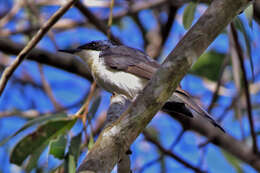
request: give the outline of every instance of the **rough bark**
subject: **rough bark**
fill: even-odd
[[[217,36],[232,20],[239,13],[249,4],[249,0],[215,0],[198,21],[181,40],[176,47],[170,54],[165,61],[162,66],[157,72],[148,84],[143,91],[129,107],[113,125],[108,127],[102,132],[93,148],[89,152],[83,164],[79,167],[78,172],[84,172],[88,171],[97,172],[110,172],[114,166],[127,150],[136,138],[143,130],[162,106],[166,100],[170,97],[180,81],[187,72],[191,66]],[[253,166],[260,171],[259,164]]]

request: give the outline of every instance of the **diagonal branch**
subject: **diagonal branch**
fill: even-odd
[[[190,68],[191,66],[204,51],[232,20],[239,13],[249,4],[249,0],[215,0],[212,3],[194,26],[186,34],[167,58],[161,67],[153,77],[143,91],[113,125],[104,129],[94,146],[89,152],[85,160],[78,169],[78,172],[85,172],[89,171],[98,172],[109,172],[128,149],[129,147],[152,119],[165,102],[172,94],[180,81]]]
[[[39,48],[35,48],[30,51],[30,52],[27,57],[27,59],[32,60],[37,62],[55,67],[76,74],[85,78],[91,81],[92,81],[92,78],[90,73],[87,69],[87,65],[81,61],[77,58],[68,54],[60,53],[61,52],[53,53],[52,53],[46,50]],[[21,50],[26,46],[25,44],[17,43],[14,42],[7,38],[0,38],[0,50],[4,53],[14,55],[18,55]]]
[[[174,114],[170,114],[171,117],[175,119],[183,125],[181,126],[188,128],[193,131],[195,131],[204,136],[207,136],[208,139],[211,139],[206,143],[202,145],[205,145],[210,142],[220,147],[226,151],[227,151],[238,158],[244,162],[245,162],[250,165],[257,170],[260,171],[260,157],[256,153],[252,152],[252,149],[244,143],[239,141],[230,135],[224,134],[213,129],[215,128],[210,125],[211,124],[204,122],[206,121],[202,119],[197,117],[193,118],[192,119],[187,117]]]
[[[161,152],[166,155],[173,158],[174,159],[182,164],[186,167],[193,170],[193,171],[197,173],[202,173],[206,171],[201,170],[198,168],[192,165],[185,160],[180,157],[174,153],[170,150],[165,149],[161,144],[150,135],[145,130],[143,133],[146,139],[157,147],[160,151]]]
[[[19,54],[15,60],[10,66],[6,68],[1,77],[0,82],[0,96],[1,96],[7,83],[9,79],[12,75],[16,69],[22,62],[27,56],[28,54],[37,44],[43,37],[48,31],[63,15],[77,0],[70,0],[55,13],[43,26],[31,40],[27,45]]]

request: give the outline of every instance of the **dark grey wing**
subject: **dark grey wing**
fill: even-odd
[[[157,62],[148,57],[145,53],[139,50],[132,48],[124,46],[116,46],[112,48],[109,48],[101,52],[100,57],[103,58],[106,65],[113,69],[121,70],[127,72],[128,72],[143,78],[150,79],[160,66]]]
[[[148,57],[145,53],[139,50],[124,46],[116,46],[112,48],[109,48],[101,52],[100,57],[104,59],[105,64],[111,68],[128,72],[143,78],[150,79],[160,66],[157,62]],[[207,112],[194,101],[191,96],[179,87],[175,91],[174,95],[184,102],[180,104],[176,103],[178,102],[169,103],[164,106],[167,110],[172,109],[177,112],[180,111],[184,113],[185,115],[192,116],[189,110],[185,110],[183,103],[195,111],[200,115],[204,117],[209,120],[212,124],[220,129],[225,132],[223,128],[214,121]]]

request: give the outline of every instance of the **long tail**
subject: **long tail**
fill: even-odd
[[[180,99],[180,102],[182,102],[187,106],[196,112],[201,116],[205,118],[216,127],[218,127],[221,131],[225,132],[225,131],[210,115],[210,114],[194,101],[190,95],[186,92],[180,88],[177,88],[175,92],[174,91],[174,96],[176,96],[179,101]]]

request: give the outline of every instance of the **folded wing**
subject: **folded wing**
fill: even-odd
[[[106,65],[113,69],[121,70],[127,72],[131,73],[137,76],[150,80],[154,74],[161,65],[155,61],[148,56],[143,52],[139,50],[124,46],[118,46],[105,50],[99,55],[104,58]],[[197,112],[198,114],[207,119],[215,126],[224,131],[224,129],[212,118],[210,116],[205,110],[194,101],[190,95],[179,87],[178,87],[174,93],[175,99],[180,100],[180,102],[173,101],[172,104],[166,103],[164,107],[169,111],[169,107],[172,106],[173,111],[177,111],[180,110],[184,115],[192,116],[189,110],[184,110],[184,107],[183,103],[190,108]]]

